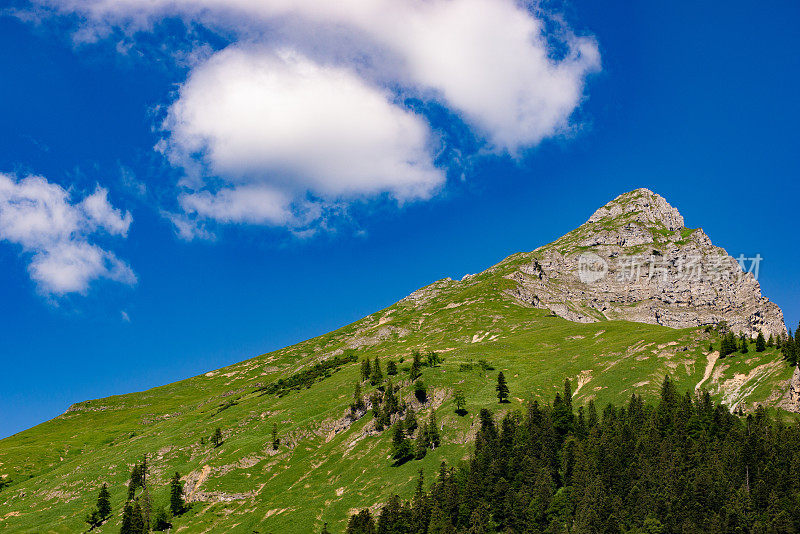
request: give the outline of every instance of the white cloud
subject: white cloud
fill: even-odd
[[[429,197],[444,181],[444,174],[432,162],[431,132],[422,118],[392,103],[387,93],[369,85],[345,68],[316,64],[300,54],[233,46],[214,55],[209,61],[195,69],[180,90],[180,96],[171,107],[164,127],[170,133],[162,148],[174,162],[190,168],[194,157],[201,157],[212,175],[226,179],[225,187],[214,194],[207,191],[186,193],[180,197],[181,206],[189,213],[228,222],[243,222],[290,226],[298,222],[297,207],[309,192],[325,201],[387,193],[400,200]]]
[[[439,103],[463,119],[492,152],[513,154],[570,130],[571,117],[583,100],[586,76],[600,68],[599,50],[593,38],[576,36],[567,27],[547,31],[544,19],[521,0],[341,0],[333,2],[314,0],[37,0],[58,11],[80,14],[85,22],[81,38],[100,38],[116,25],[131,33],[148,29],[162,17],[176,16],[233,34],[259,48],[235,45],[195,67],[170,111],[168,153],[177,162],[190,169],[193,157],[201,159],[212,173],[224,179],[224,192],[180,200],[197,214],[232,221],[284,224],[292,219],[291,206],[308,193],[325,198],[352,198],[387,193],[401,200],[429,197],[443,181],[443,173],[433,168],[429,128],[423,118],[404,108],[402,98],[410,96]],[[267,202],[244,212],[242,191],[256,192]]]
[[[134,284],[137,278],[130,267],[110,252],[89,241],[90,236],[100,233],[125,236],[132,221],[131,215],[113,208],[108,201],[106,189],[100,188],[79,202],[71,202],[69,192],[39,176],[29,176],[20,180],[10,175],[0,174],[0,240],[20,245],[25,253],[30,255],[29,274],[43,293],[61,295],[74,292],[83,293],[94,279],[105,278],[127,284]]]

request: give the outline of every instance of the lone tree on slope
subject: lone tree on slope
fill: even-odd
[[[211,438],[211,441],[215,448],[220,446],[223,442],[223,438],[221,430],[218,426],[214,432],[214,433]]]
[[[183,495],[183,483],[180,479],[180,474],[176,471],[171,480],[170,487],[170,510],[174,517],[183,513],[186,507]]]
[[[509,394],[509,389],[507,385],[506,380],[502,371],[498,375],[496,389],[498,398],[500,403],[509,402],[507,401]]]

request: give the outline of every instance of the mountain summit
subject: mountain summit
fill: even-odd
[[[513,291],[517,298],[536,307],[548,309],[566,319],[579,322],[619,319],[682,328],[726,323],[734,332],[754,337],[761,331],[765,336],[786,334],[782,310],[762,295],[757,279],[761,258],[731,257],[724,249],[714,246],[703,230],[686,228],[680,213],[662,197],[647,189],[638,189],[619,196],[596,211],[583,225],[554,242],[524,256],[529,260],[510,276],[519,286]]]

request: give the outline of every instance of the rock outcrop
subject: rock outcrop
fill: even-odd
[[[786,334],[782,310],[762,295],[757,278],[761,257],[733,259],[724,249],[714,246],[703,230],[686,228],[681,214],[662,197],[646,189],[638,189],[618,197],[596,211],[585,224],[556,241],[529,254],[517,270],[507,277],[517,281],[514,297],[533,306],[549,310],[569,320],[581,322],[619,319],[682,328],[726,323],[732,331],[755,337],[760,330],[766,337]]]
[[[791,412],[798,413],[800,412],[800,367],[797,367],[788,383],[788,389],[786,393],[785,398],[778,406]]]

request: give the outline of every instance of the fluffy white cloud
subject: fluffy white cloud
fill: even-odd
[[[20,180],[5,174],[0,174],[0,240],[20,245],[25,253],[31,256],[29,267],[30,276],[44,293],[59,295],[74,292],[84,293],[92,281],[99,278],[105,278],[133,285],[137,279],[130,267],[111,252],[89,242],[90,235],[102,232],[112,235],[126,236],[132,220],[130,213],[123,213],[110,205],[105,189],[98,187],[96,191],[79,202],[71,202],[69,192],[39,176],[29,176]]]
[[[297,221],[292,205],[309,193],[328,201],[387,192],[399,200],[428,197],[444,180],[444,174],[433,165],[431,151],[431,132],[422,118],[392,103],[385,92],[371,86],[345,68],[319,65],[296,53],[232,47],[218,53],[193,71],[170,110],[164,127],[170,134],[163,148],[173,161],[190,167],[194,157],[201,157],[212,175],[226,178],[226,187],[214,195],[207,192],[185,194],[180,199],[185,211],[229,222],[245,222],[284,225]]]
[[[569,130],[571,117],[583,99],[586,76],[601,67],[597,45],[592,38],[576,36],[568,28],[546,29],[544,20],[523,0],[276,0],[34,0],[60,12],[78,13],[84,19],[82,38],[99,38],[116,25],[132,32],[146,29],[165,16],[176,16],[236,35],[259,48],[232,46],[194,69],[169,113],[167,151],[174,160],[189,168],[193,155],[224,181],[222,193],[181,199],[195,214],[233,221],[259,221],[280,225],[293,218],[291,206],[306,193],[327,198],[349,198],[386,192],[399,199],[428,197],[442,181],[442,172],[433,168],[429,130],[421,118],[403,107],[402,98],[409,96],[439,103],[462,118],[492,151],[512,154]],[[251,210],[244,210],[243,191],[256,192],[266,205],[251,201]]]
[[[510,0],[340,0],[336,2],[321,2],[317,0],[38,0],[65,11],[81,13],[98,28],[111,24],[128,24],[142,30],[160,16],[181,16],[251,36],[258,32],[268,32],[284,43],[319,53],[333,49],[338,59],[352,63],[370,61],[385,79],[428,93],[450,107],[483,133],[497,149],[514,151],[562,132],[582,98],[586,75],[600,68],[600,55],[594,39],[575,36],[566,28],[559,29],[560,35],[547,35],[543,20],[530,11],[526,3]],[[556,38],[563,51],[555,58],[547,38]]]

